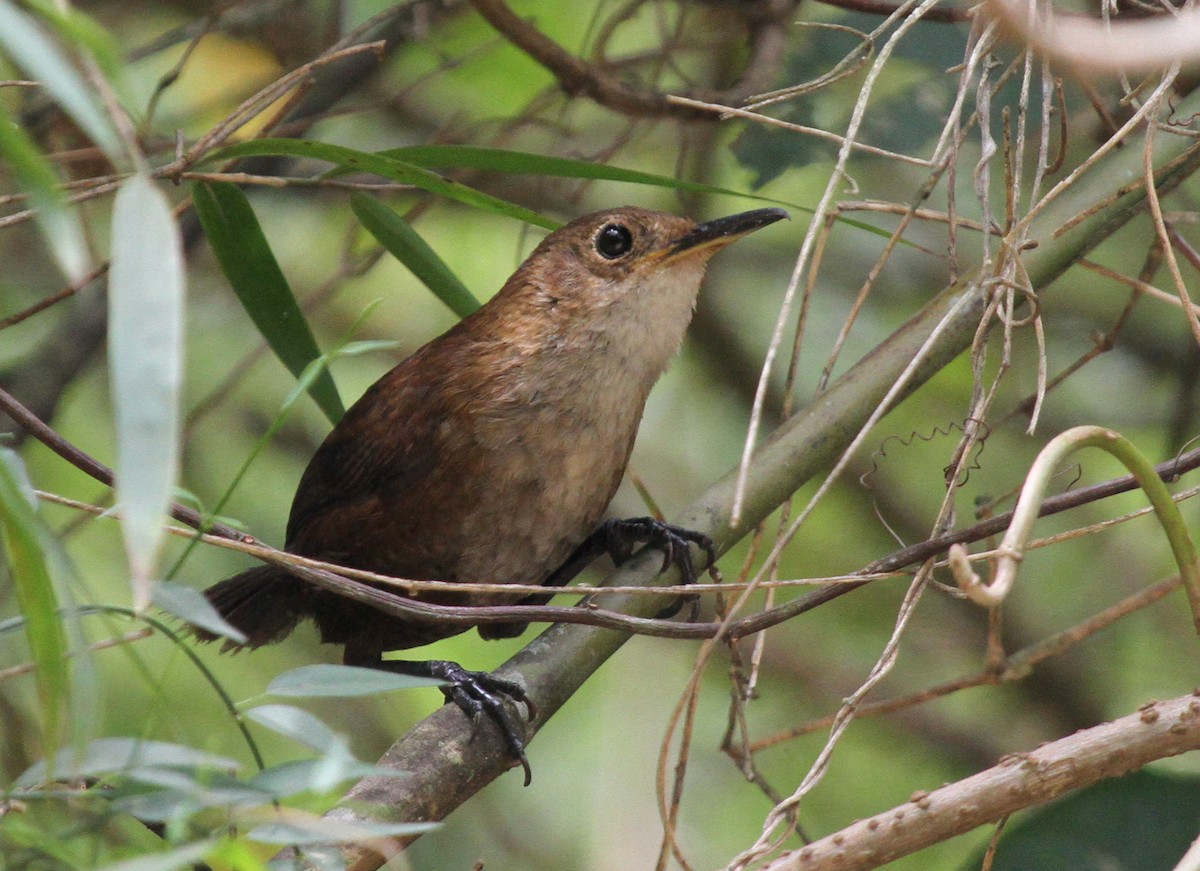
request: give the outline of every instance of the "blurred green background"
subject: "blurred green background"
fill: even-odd
[[[389,51],[380,72],[354,88],[302,136],[369,150],[432,142],[480,144],[585,159],[816,205],[833,165],[835,146],[800,133],[732,120],[720,124],[622,115],[555,88],[552,77],[461,3],[429,4],[418,36]],[[696,643],[633,638],[531,743],[532,788],[510,771],[409,850],[414,869],[653,868],[663,839],[654,784],[663,737],[696,658]],[[1128,713],[1148,699],[1178,696],[1194,687],[1200,650],[1178,591],[1042,664],[1023,681],[962,691],[891,716],[856,721],[839,744],[826,777],[800,808],[804,831],[814,838],[992,764],[1001,756]],[[688,340],[650,399],[631,467],[669,519],[740,460],[756,378],[809,219],[794,209],[794,218],[729,249],[713,261]],[[1113,347],[1049,393],[1035,434],[1006,412],[1037,387],[1038,346],[1031,328],[1017,329],[983,446],[956,497],[960,526],[971,523],[975,501],[1010,495],[1047,439],[1078,423],[1115,427],[1158,463],[1176,454],[1197,432],[1197,347],[1178,308],[1146,298],[1134,308]],[[382,3],[234,3],[189,53],[190,30],[217,8],[207,3],[84,3],[126,54],[126,85],[142,113],[161,78],[178,66],[179,77],[163,91],[145,141],[156,160],[170,160],[176,130],[197,138],[247,96],[388,6]],[[344,188],[247,186],[259,220],[324,349],[343,338],[396,340],[397,350],[337,360],[331,371],[347,404],[400,359],[454,323],[452,314],[391,257],[357,270],[373,243],[351,214]],[[779,577],[802,578],[848,573],[930,532],[974,382],[965,354],[883,421],[782,556]],[[263,344],[203,242],[189,251],[183,487],[209,507],[218,500],[295,382]],[[727,87],[747,61],[748,10],[766,3],[520,1],[512,6],[569,50],[606,65],[608,73],[669,91]],[[902,578],[879,582],[768,632],[757,696],[745,709],[753,740],[831,713],[865,678],[889,637],[906,584]],[[99,292],[92,289],[2,332],[0,382],[86,451],[109,462],[114,453]],[[1163,534],[1151,517],[1030,553],[1003,615],[1002,636],[1009,652],[1067,628],[1175,570]],[[157,636],[97,653],[98,734],[174,741],[250,761],[233,724],[200,674],[167,639]],[[679,822],[679,841],[693,868],[721,867],[756,839],[773,802],[719,749],[729,710],[728,656],[720,652],[706,668]],[[953,99],[968,29],[964,23],[920,23],[906,35],[882,75],[862,138],[881,147],[928,154]],[[416,192],[387,196],[479,299],[487,299],[543,235],[540,230]],[[987,618],[977,607],[935,588],[927,592],[902,640],[896,668],[870,698],[895,698],[983,669]],[[792,401],[807,404],[852,302],[887,239],[844,223],[831,232],[809,305]],[[593,209],[629,203],[710,218],[756,206],[756,202],[614,183],[480,173],[461,180],[564,221]],[[947,282],[945,226],[929,222],[888,260],[833,370],[839,375],[914,313]],[[289,501],[306,462],[329,428],[323,414],[305,398],[221,510],[259,538],[281,546]],[[1040,300],[1048,370],[1053,376],[1088,351],[1126,306],[1127,289],[1078,266]],[[42,509],[77,568],[79,601],[128,605],[128,577],[116,524],[47,504]],[[426,689],[370,699],[303,702],[370,761],[442,699]],[[870,30],[881,17],[807,4],[778,17],[785,45],[770,73],[772,87],[813,79],[851,49],[852,36],[797,24],[827,21]],[[256,697],[281,670],[340,658],[306,627],[278,646],[231,658],[208,646],[198,652],[236,701]],[[0,318],[22,310],[63,284],[29,222],[0,228]],[[0,681],[0,758],[8,782],[40,757],[34,684],[27,674]],[[838,198],[912,203],[928,171],[873,156],[854,156]],[[864,75],[861,70],[775,110],[791,122],[843,130]],[[103,504],[107,490],[29,439],[20,450],[38,489]],[[764,749],[754,761],[780,796],[795,790],[826,738],[823,730]],[[1095,149],[1102,125],[1077,86],[1066,82],[1066,172]],[[420,652],[492,669],[536,632],[487,645],[471,632]],[[197,547],[174,579],[199,589],[251,564],[226,550]],[[1091,255],[1119,272],[1137,274],[1153,235],[1141,219]],[[896,869],[958,869],[992,833],[981,829],[893,864]],[[1038,522],[1038,535],[1082,526],[1146,504],[1138,492]],[[968,218],[980,215],[971,175],[980,149],[970,137],[956,160],[957,209]],[[1058,490],[1121,474],[1117,463],[1087,453],[1060,475]],[[98,251],[107,251],[107,197],[80,206]],[[794,310],[766,405],[767,426],[778,421]],[[271,764],[306,751],[264,730],[255,731]],[[0,633],[0,669],[28,658],[22,634]],[[610,510],[615,517],[647,513],[628,479]],[[87,618],[95,640],[135,629],[122,619]],[[7,109],[29,119],[37,98],[3,88]],[[42,131],[46,150],[78,146],[71,129]],[[720,562],[726,578],[736,578],[748,545],[744,542]],[[1168,209],[1192,210],[1197,186],[1188,181]],[[1194,777],[1197,761],[1189,755],[1157,767]],[[995,95],[994,117],[1021,99],[1013,85]],[[963,259],[978,260],[978,234],[959,233]],[[17,613],[7,585],[0,584],[0,616]],[[997,330],[986,373],[995,376],[1001,351]],[[1116,84],[1100,83],[1098,100],[1115,105]],[[946,210],[945,180],[926,204]],[[95,169],[64,162],[62,172],[84,178]],[[851,215],[890,230],[895,217]],[[313,176],[314,167],[299,163],[286,176]],[[175,538],[164,566],[184,551]]]

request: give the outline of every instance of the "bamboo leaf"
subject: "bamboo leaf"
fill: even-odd
[[[275,704],[259,705],[246,711],[243,716],[277,733],[300,743],[318,752],[329,752],[342,738],[316,716],[304,710],[290,705]]]
[[[420,834],[437,828],[438,824],[430,822],[404,822],[398,823],[356,822],[351,825],[329,817],[316,817],[302,818],[297,815],[284,822],[265,823],[254,827],[246,835],[250,839],[266,843],[281,845],[302,845],[306,846],[340,842],[349,843],[387,837],[401,837]]]
[[[289,156],[314,159],[332,163],[341,169],[356,172],[365,172],[406,184],[494,213],[514,218],[550,230],[558,229],[560,223],[523,207],[483,193],[460,183],[449,180],[424,168],[377,153],[366,152],[332,144],[298,139],[266,138],[236,144],[215,150],[206,157],[205,162],[255,156]]]
[[[202,866],[201,861],[212,853],[217,844],[216,840],[205,840],[190,843],[174,848],[108,864],[97,871],[176,871],[176,869],[191,869]]]
[[[56,769],[73,777],[96,777],[158,768],[171,769],[202,768],[233,773],[239,768],[237,761],[182,744],[134,738],[112,737],[97,739],[89,743],[84,754],[78,757],[67,751],[60,751],[53,760]],[[45,761],[38,761],[16,780],[16,786],[32,786],[46,781],[50,769]]]
[[[386,150],[376,153],[418,166],[427,167],[472,169],[495,172],[614,181],[699,193],[732,196],[786,206],[803,213],[813,214],[813,208],[797,203],[753,194],[742,191],[581,160],[509,150],[467,145],[421,145]],[[890,233],[868,223],[839,215],[838,222],[886,238]],[[903,239],[901,244],[912,245]]]
[[[76,210],[66,202],[61,193],[59,177],[31,139],[0,107],[0,156],[14,174],[20,187],[28,193],[34,210],[34,218],[60,268],[70,281],[77,282],[89,271],[90,259],[81,221]]]
[[[59,604],[48,560],[47,548],[49,536],[36,512],[36,500],[18,455],[5,448],[0,448],[0,534],[19,606],[24,617],[26,635],[35,667],[34,677],[40,703],[44,746],[51,752],[62,744],[70,688],[67,635],[58,613]]]
[[[410,270],[440,300],[461,317],[466,317],[479,308],[480,303],[426,242],[402,217],[376,198],[360,192],[353,192],[350,198],[352,209],[363,225],[387,250]]]
[[[154,605],[165,612],[179,618],[189,624],[242,644],[247,643],[245,635],[222,617],[201,592],[193,588],[166,582],[161,582],[155,586],[152,597]]]
[[[30,78],[38,80],[87,135],[113,160],[123,153],[118,136],[94,91],[58,46],[35,19],[20,10],[9,0],[0,0],[0,47]]]
[[[77,9],[63,4],[56,5],[52,0],[24,0],[26,7],[35,11],[44,18],[46,22],[65,38],[88,51],[110,78],[118,78],[123,71],[124,57],[119,45],[111,33],[91,17]]]
[[[317,664],[297,668],[276,676],[267,688],[269,694],[292,697],[348,697],[368,695],[402,689],[443,685],[444,682],[435,679],[388,673],[377,669],[329,664]]]
[[[486,171],[624,182],[698,193],[726,195],[784,205],[805,212],[812,212],[811,208],[794,203],[721,187],[587,161],[502,149],[465,145],[424,145],[385,150],[378,154],[423,167],[475,169]]]
[[[164,535],[162,519],[171,500],[179,468],[180,394],[182,375],[184,271],[181,241],[168,199],[148,176],[138,173],[123,183],[116,197],[113,219],[112,264],[109,285],[109,350],[117,441],[115,486],[126,550],[132,576],[135,607],[140,611],[150,604],[152,580]]]
[[[228,183],[198,183],[192,187],[195,207],[215,255],[239,300],[275,354],[294,376],[299,377],[308,365],[322,356],[316,340],[271,250],[260,225],[244,193],[235,185]],[[329,371],[322,371],[309,386],[310,394],[331,422],[336,423],[344,413],[344,407]]]

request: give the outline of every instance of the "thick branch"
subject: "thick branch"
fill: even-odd
[[[1135,771],[1153,761],[1200,748],[1200,690],[1166,702],[1147,702],[1136,713],[1042,746],[1032,752],[1008,755],[992,768],[932,792],[917,792],[907,803],[858,822],[834,834],[783,856],[767,866],[767,871],[851,871],[874,868],[984,824],[999,821],[1021,809],[1044,804],[1068,792],[1102,780]]]

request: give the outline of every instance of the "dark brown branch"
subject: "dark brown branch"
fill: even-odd
[[[25,320],[76,294],[93,282],[107,274],[109,264],[105,262],[96,267],[90,272],[77,281],[69,284],[58,291],[26,308],[4,318],[0,319],[0,330],[4,330]]]
[[[114,477],[111,469],[71,443],[42,421],[4,389],[0,387],[0,409],[27,432],[69,463],[107,486],[113,486]],[[200,513],[189,507],[173,502],[170,511],[172,517],[198,530],[207,530],[221,537],[245,542],[254,541],[251,537],[225,524],[206,522]]]
[[[31,357],[22,360],[20,368],[0,376],[0,386],[26,398],[38,416],[48,419],[55,416],[62,393],[90,363],[103,346],[107,323],[107,305],[99,287],[93,291],[75,295],[75,301],[53,331]],[[19,446],[24,434],[21,429],[14,429],[0,418],[0,432],[11,433],[10,445]],[[102,277],[98,283],[105,283]]]
[[[672,117],[687,120],[713,121],[711,112],[669,102],[665,93],[624,81],[571,53],[514,12],[504,0],[470,0],[473,7],[503,36],[552,73],[567,94],[573,96],[583,95],[612,110],[634,116]],[[684,95],[703,102],[733,105],[771,86],[786,47],[786,20],[795,3],[773,3],[768,14],[750,19],[751,55],[742,79],[725,91],[698,91]]]
[[[543,622],[587,625],[658,637],[699,640],[715,637],[723,624],[712,622],[683,623],[631,615],[620,611],[597,608],[588,603],[573,607],[513,605],[460,607],[431,604],[403,598],[358,580],[288,562],[288,555],[279,551],[271,562],[319,586],[406,619],[465,626],[514,622]],[[973,543],[1004,532],[1011,521],[1011,511],[948,534],[905,548],[875,562],[860,571],[863,576],[888,574],[942,554],[954,543]],[[729,624],[723,637],[734,640],[766,630],[872,582],[871,576],[859,581],[831,585],[780,606]],[[1137,481],[1130,475],[1046,499],[1038,516],[1047,516],[1135,489]],[[1200,466],[1200,448],[1155,467],[1162,478],[1169,482]]]

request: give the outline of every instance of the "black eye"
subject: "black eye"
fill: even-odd
[[[617,259],[630,251],[632,247],[632,234],[625,226],[618,224],[608,224],[601,229],[595,239],[595,248],[600,255],[609,260]]]

